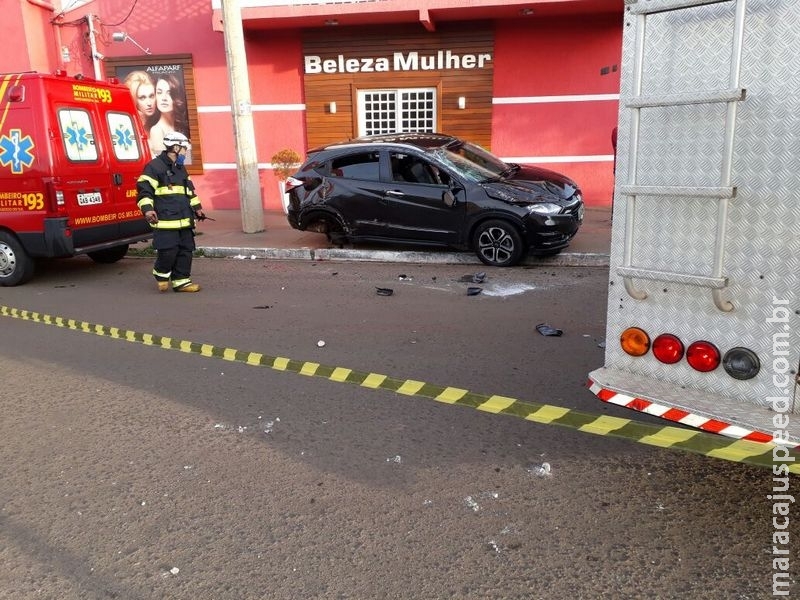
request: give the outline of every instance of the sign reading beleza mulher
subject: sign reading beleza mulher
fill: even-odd
[[[433,54],[422,54],[417,51],[403,52],[394,52],[392,56],[372,57],[350,57],[340,54],[333,58],[324,58],[318,55],[304,55],[304,71],[306,75],[321,74],[388,72],[463,70],[483,69],[490,65],[492,58],[491,53],[465,54],[454,53],[450,50],[439,50]]]

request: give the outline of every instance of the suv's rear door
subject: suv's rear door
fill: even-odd
[[[386,218],[387,204],[385,196],[385,184],[380,181],[380,153],[376,150],[359,150],[332,158],[330,165],[330,175],[326,183],[329,187],[325,192],[328,206],[343,216],[350,226],[354,237],[387,237]]]

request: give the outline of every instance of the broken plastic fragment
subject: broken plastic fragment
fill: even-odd
[[[552,476],[550,463],[545,462],[540,465],[534,465],[529,467],[528,472],[535,476],[544,478]]]
[[[389,288],[385,288],[377,287],[376,290],[377,295],[384,296],[391,296],[393,293],[393,289]]]
[[[485,279],[486,275],[485,272],[481,272],[473,275],[472,280],[475,283],[483,283]]]
[[[536,326],[536,330],[543,336],[560,336],[564,333],[561,329],[557,329],[550,326],[544,323],[541,323]]]
[[[468,287],[467,290],[467,295],[470,296],[474,296],[479,294],[482,292],[482,288],[478,287]]]

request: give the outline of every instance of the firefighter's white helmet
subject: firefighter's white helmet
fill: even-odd
[[[190,143],[188,138],[182,133],[176,131],[168,133],[164,136],[163,143],[166,149],[169,150],[174,146],[179,146],[183,148],[188,148]]]

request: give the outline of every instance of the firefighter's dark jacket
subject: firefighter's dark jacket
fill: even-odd
[[[151,225],[155,233],[194,228],[195,212],[202,209],[201,203],[195,192],[193,184],[184,166],[176,164],[168,158],[167,151],[163,152],[150,161],[137,181],[137,203],[142,213],[154,210],[158,217],[158,222]]]

